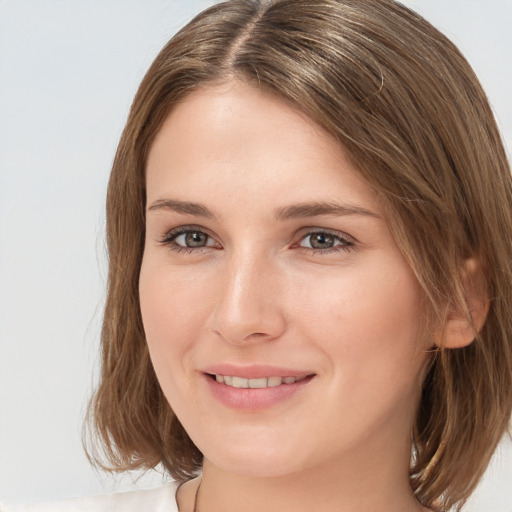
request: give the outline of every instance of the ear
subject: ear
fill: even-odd
[[[478,333],[482,328],[486,320],[489,309],[489,301],[486,290],[485,279],[481,265],[475,258],[469,258],[465,260],[461,270],[461,280],[467,307],[470,317],[467,316],[467,311],[458,311],[448,310],[444,327],[440,336],[435,336],[436,345],[446,348],[461,348],[472,343]]]

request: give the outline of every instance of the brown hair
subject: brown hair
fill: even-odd
[[[137,92],[113,165],[107,196],[107,236],[109,255],[108,291],[102,334],[102,379],[88,411],[100,440],[111,471],[162,466],[175,478],[185,480],[199,471],[203,457],[175,417],[158,384],[146,346],[139,305],[138,284],[145,234],[145,159],[152,141],[172,106],[203,84],[229,79],[242,80],[269,91],[301,110],[339,140],[368,184],[379,194],[398,246],[408,260],[424,292],[432,322],[445,319],[447,309],[469,316],[461,273],[462,264],[470,255],[480,261],[485,277],[482,293],[491,299],[487,321],[473,343],[461,349],[438,349],[427,376],[412,436],[413,446],[410,480],[413,491],[424,506],[461,507],[479,480],[508,424],[512,408],[512,187],[507,160],[488,101],[473,71],[454,45],[424,19],[393,0],[233,0],[208,8],[171,39],[155,60]],[[101,465],[97,451],[90,457]]]

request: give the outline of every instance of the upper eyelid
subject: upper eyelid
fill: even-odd
[[[184,233],[191,232],[195,231],[204,233],[211,238],[216,238],[209,230],[201,226],[197,225],[183,225],[185,226],[180,226],[172,228],[165,232],[161,238],[164,241],[172,238],[173,239],[180,235]]]

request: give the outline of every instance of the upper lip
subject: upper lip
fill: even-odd
[[[252,379],[274,377],[295,377],[297,378],[309,376],[314,374],[314,372],[306,370],[289,368],[263,364],[240,365],[236,365],[228,363],[223,363],[205,367],[201,371],[208,374],[239,377],[243,378]]]

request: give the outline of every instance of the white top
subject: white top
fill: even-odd
[[[64,500],[58,502],[7,506],[0,505],[0,512],[178,512],[175,496],[177,485],[173,482],[152,489],[124,492],[108,495],[80,498],[75,498]]]

